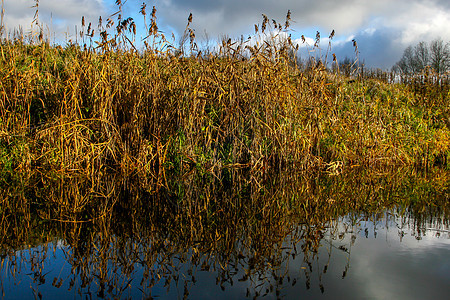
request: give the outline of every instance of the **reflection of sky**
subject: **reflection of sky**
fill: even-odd
[[[280,296],[289,299],[305,298],[310,299],[444,299],[450,291],[449,283],[450,277],[450,240],[447,232],[438,237],[435,231],[426,231],[420,240],[416,239],[417,234],[408,226],[403,227],[404,235],[401,239],[395,223],[383,220],[376,223],[376,229],[371,221],[361,222],[359,226],[350,227],[346,230],[353,230],[353,233],[347,233],[342,240],[336,237],[330,241],[329,235],[322,240],[318,255],[319,259],[311,261],[313,270],[310,275],[310,288],[306,289],[306,278],[305,271],[309,270],[301,254],[295,257],[289,256],[289,262],[274,272],[278,275],[287,274],[280,286]],[[243,276],[244,272],[240,269],[238,274],[233,278],[233,285],[226,283],[223,292],[216,284],[216,272],[211,273],[199,270],[196,275],[197,283],[190,286],[190,298],[195,299],[237,299],[245,297],[247,288],[253,289],[256,285],[261,293],[270,288],[270,284],[274,285],[273,290],[263,299],[271,299],[276,298],[276,280],[269,278],[269,282],[260,279],[255,275],[249,281],[241,282],[237,280]],[[328,261],[329,248],[331,251],[331,257],[326,274],[321,274]],[[178,288],[178,296],[182,297],[182,283]],[[352,246],[351,242],[351,234],[356,235],[356,240]],[[368,238],[365,237],[365,227],[369,229]],[[338,246],[344,246],[348,251],[341,251]],[[348,263],[348,268],[345,278],[342,277]],[[324,288],[324,294],[320,290],[320,282]],[[300,249],[301,241],[296,248]],[[264,274],[270,276],[271,271]],[[287,277],[291,278],[288,283]],[[288,248],[285,253],[289,252]]]
[[[394,223],[388,224],[377,222],[375,239],[373,222],[363,222],[360,227],[355,225],[353,234],[357,236],[353,246],[351,242],[351,233],[346,234],[342,241],[338,238],[331,240],[331,247],[329,236],[322,240],[321,247],[318,254],[319,259],[311,261],[313,270],[310,274],[310,288],[306,289],[306,277],[305,272],[308,268],[301,255],[292,260],[285,266],[278,270],[278,274],[287,274],[291,279],[289,283],[285,278],[282,285],[280,295],[289,299],[307,298],[313,299],[445,299],[450,291],[450,240],[447,232],[438,237],[435,231],[427,231],[420,240],[416,239],[417,234],[406,226],[403,230],[405,234],[401,239],[398,230]],[[224,293],[220,293],[214,297],[227,298],[242,298],[248,285],[239,285],[228,286]],[[211,291],[200,287],[193,287],[190,294],[198,298],[209,298]],[[203,287],[211,287],[219,292],[210,276],[205,272],[205,281],[199,280],[204,283]],[[329,249],[331,249],[331,258],[326,274],[321,274],[328,260]],[[367,225],[370,229],[368,237],[365,237],[364,229]],[[344,246],[348,251],[341,251],[338,246]],[[349,263],[345,278],[342,277],[348,263]],[[270,286],[266,283],[260,290],[264,290]],[[320,290],[320,282],[324,288],[324,294]],[[268,298],[276,298],[275,291]],[[295,277],[297,282],[293,285]],[[271,283],[276,283],[272,278]],[[296,249],[300,249],[300,243]]]
[[[161,279],[151,290],[151,296],[165,299],[183,298],[184,284],[188,281],[189,299],[238,299],[246,297],[248,288],[250,298],[254,296],[255,286],[262,296],[267,289],[269,292],[265,299],[277,298],[276,290],[279,289],[279,296],[289,299],[305,298],[310,299],[445,299],[450,292],[450,238],[447,227],[441,228],[440,237],[436,236],[439,231],[427,230],[419,236],[413,226],[407,222],[402,227],[404,234],[402,238],[399,234],[400,221],[391,218],[387,223],[385,219],[378,219],[375,227],[372,221],[362,221],[352,227],[350,219],[341,220],[336,234],[325,233],[325,237],[321,241],[318,253],[315,258],[310,252],[311,273],[301,254],[292,257],[292,245],[288,237],[283,245],[283,262],[281,267],[274,267],[272,272],[278,276],[284,275],[283,281],[275,280],[269,267],[262,273],[253,273],[249,280],[242,281],[245,266],[239,265],[228,269],[235,274],[226,282],[217,284],[216,279],[220,269],[220,264],[215,265],[208,271],[202,271],[199,265],[189,274],[190,265],[176,259],[175,269],[179,276],[178,282],[172,281],[168,288],[164,287],[165,279]],[[70,278],[71,266],[65,259],[62,243],[57,243],[56,250],[50,245],[47,257],[43,257],[42,246],[21,252],[26,262],[32,257],[42,257],[44,262],[45,285],[33,280],[32,272],[27,264],[17,261],[20,271],[14,279],[9,275],[4,263],[1,270],[1,281],[6,299],[19,299],[34,298],[33,288],[42,294],[43,298],[79,298],[80,280],[76,282],[72,290],[68,292],[69,280],[65,280],[61,288],[52,287],[53,278]],[[143,271],[141,267],[137,266],[134,272],[134,278],[130,283],[132,289],[121,295],[127,297],[142,298],[141,283]],[[98,286],[95,280],[91,285],[83,289],[83,297],[90,292],[93,298],[97,297]],[[302,240],[294,247],[300,252]],[[310,277],[310,286],[307,290],[306,278]],[[346,227],[347,233],[339,237]],[[328,263],[327,272],[322,272]],[[323,293],[319,290],[322,283]],[[191,281],[195,276],[195,284]]]
[[[357,299],[440,299],[450,291],[448,284],[450,279],[450,241],[446,235],[438,238],[430,233],[418,240],[407,228],[402,230],[406,233],[400,241],[399,232],[395,226],[387,228],[383,225],[378,224],[376,239],[373,233],[373,223],[368,222],[364,225],[371,225],[372,233],[365,238],[362,229],[353,246],[351,242],[350,233],[341,241],[333,241],[335,246],[344,245],[349,249],[349,255],[337,249],[333,249],[331,265],[342,269],[331,268],[338,274],[328,274],[326,283],[324,283],[326,295],[336,299],[341,298],[350,299],[352,294]],[[340,276],[345,268],[347,257],[349,258],[349,269],[346,277],[342,280]]]
[[[434,243],[417,242],[414,237],[408,236],[400,243],[396,232],[391,231],[379,234],[378,239],[386,239],[385,243],[380,243],[372,238],[356,243],[352,253],[358,253],[351,257],[352,276],[358,276],[360,283],[359,294],[372,299],[443,299],[442,289],[450,291],[448,285],[450,277],[450,263],[448,259],[450,252],[450,242],[435,239]]]
[[[4,294],[4,299],[28,299],[39,298],[39,292],[44,299],[64,299],[67,295],[68,283],[61,288],[52,288],[52,282],[55,277],[64,278],[69,277],[71,266],[65,259],[64,253],[61,247],[61,243],[57,241],[57,245],[55,248],[51,242],[46,250],[43,246],[17,252],[15,260],[8,261],[2,268],[0,277],[2,286],[2,291]],[[44,281],[40,281],[37,275],[39,270],[36,269],[32,270],[29,263],[32,260],[36,262],[41,259],[44,262],[41,274],[45,274]],[[10,275],[14,269],[19,270],[15,277]]]

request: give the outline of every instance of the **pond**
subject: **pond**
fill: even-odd
[[[220,177],[194,173],[168,180],[163,186],[155,186],[140,178],[124,178],[112,175],[93,178],[48,176],[9,177],[1,185],[1,223],[2,237],[0,245],[1,263],[0,276],[1,292],[4,299],[59,298],[119,298],[208,299],[212,298],[361,299],[444,299],[450,292],[449,173],[439,170],[431,174],[420,174],[407,169],[383,174],[358,172],[333,176],[322,174],[282,174],[263,176],[232,171]]]

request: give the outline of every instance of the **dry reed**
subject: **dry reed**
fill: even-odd
[[[355,81],[330,71],[321,61],[311,58],[307,69],[299,67],[295,54],[298,48],[284,33],[289,28],[290,16],[289,12],[284,27],[274,22],[273,27],[265,15],[251,40],[224,39],[213,52],[202,53],[191,28],[192,16],[188,18],[185,34],[177,48],[158,32],[156,22],[156,8],[153,9],[144,49],[139,52],[134,44],[136,25],[132,19],[123,19],[120,13],[109,18],[106,25],[99,23],[98,41],[90,23],[80,36],[82,45],[69,42],[65,47],[51,46],[45,37],[2,36],[0,47],[0,137],[1,165],[3,170],[28,170],[36,168],[93,174],[113,169],[126,173],[136,172],[155,179],[163,186],[167,170],[184,173],[194,167],[219,176],[224,168],[247,167],[256,172],[272,168],[293,167],[297,169],[317,168],[335,170],[357,166],[414,165],[427,168],[433,165],[447,166],[450,153],[450,130],[448,118],[448,81],[439,90],[433,80],[425,80],[418,91],[417,84],[386,83],[380,79],[367,76]],[[146,18],[145,7],[141,7],[141,14]]]

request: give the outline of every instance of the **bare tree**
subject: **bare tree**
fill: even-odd
[[[436,39],[428,46],[426,42],[420,42],[415,47],[409,46],[405,49],[401,59],[393,66],[393,70],[407,75],[419,73],[427,67],[433,68],[436,72],[441,74],[447,72],[450,68],[450,43],[445,44],[441,39]]]
[[[444,45],[444,43],[441,39],[437,39],[433,41],[432,41],[430,45],[430,49],[431,55],[430,54],[431,62],[431,66],[436,72],[440,74],[445,73],[448,69],[449,71],[450,57],[450,48],[449,43],[448,43]]]
[[[394,69],[398,70],[405,74],[411,74],[419,72],[420,70],[418,66],[417,60],[414,49],[412,46],[408,46],[404,51],[404,52],[399,62],[398,61],[394,67]]]
[[[354,73],[356,69],[356,60],[354,59],[350,59],[349,57],[345,57],[344,59],[339,62],[339,68],[340,72],[344,74],[345,76],[349,76],[352,75],[353,71]]]
[[[427,43],[425,42],[420,42],[415,46],[414,51],[414,60],[415,66],[417,70],[415,71],[420,71],[424,69],[429,65],[430,61],[430,57]]]

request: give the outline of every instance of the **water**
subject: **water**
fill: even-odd
[[[2,220],[0,227],[2,231],[0,277],[3,299],[107,298],[218,299],[264,298],[309,299],[445,299],[450,293],[450,237],[448,219],[448,180],[440,173],[438,177],[384,176],[355,178],[354,174],[348,177],[278,178],[255,183],[254,178],[233,186],[217,185],[216,180],[202,181],[200,187],[190,181],[171,185],[177,192],[172,194],[166,189],[150,190],[138,185],[112,183],[108,180],[93,186],[91,180],[78,178],[51,180],[47,178],[3,187]]]

